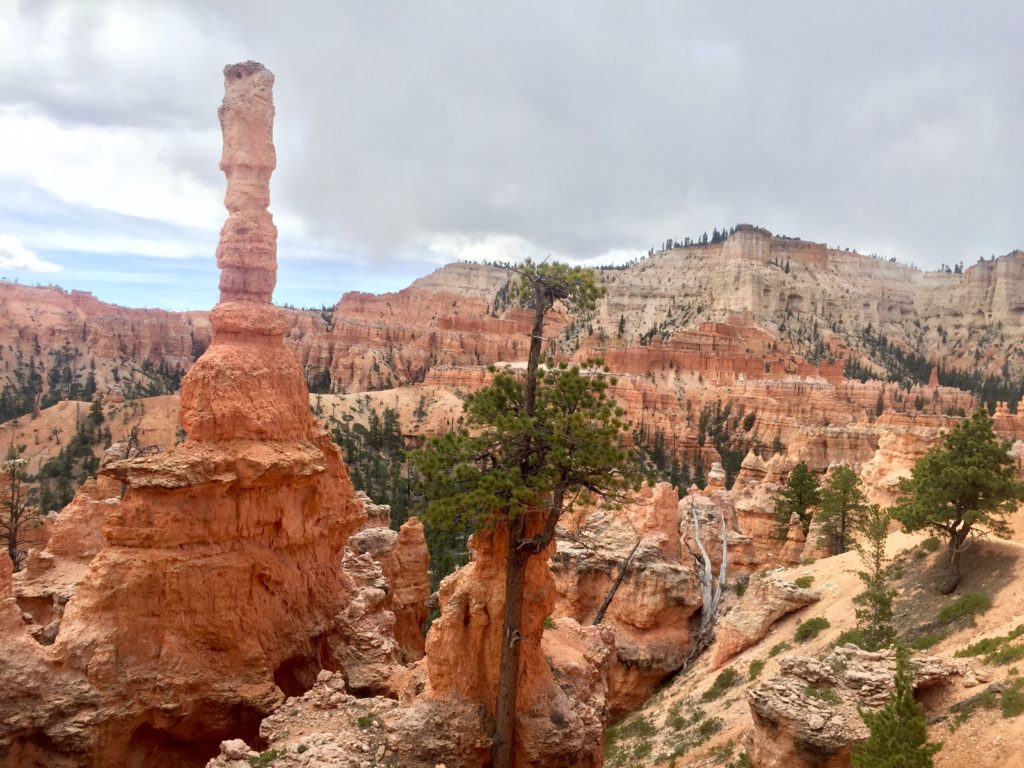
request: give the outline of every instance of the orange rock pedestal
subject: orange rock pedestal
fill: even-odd
[[[18,676],[34,670],[35,684],[23,687],[27,700],[10,712],[0,705],[0,763],[23,765],[173,768],[206,764],[223,738],[257,738],[260,720],[288,696],[309,690],[321,669],[337,667],[338,615],[348,602],[341,567],[346,540],[366,519],[336,447],[312,420],[303,373],[282,342],[287,323],[270,301],[276,274],[276,232],[269,211],[269,178],[273,168],[271,72],[249,61],[225,69],[225,101],[219,113],[223,130],[228,217],[217,252],[222,299],[211,315],[213,342],[182,383],[180,419],[189,441],[165,454],[108,463],[103,473],[119,481],[124,496],[102,506],[102,543],[67,606],[52,648],[28,647],[13,665],[0,666],[0,685],[16,689]]]

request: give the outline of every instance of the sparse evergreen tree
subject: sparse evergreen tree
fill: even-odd
[[[911,477],[900,481],[901,495],[893,513],[909,531],[930,527],[942,533],[947,539],[948,563],[946,580],[941,589],[943,594],[953,593],[959,583],[961,553],[969,543],[970,535],[985,531],[1004,537],[1012,533],[1006,518],[1024,498],[1024,484],[1016,480],[1016,462],[1010,453],[1010,443],[999,440],[994,433],[992,419],[983,408],[970,418],[961,422],[946,436],[941,444],[932,447],[915,464]]]
[[[811,508],[820,504],[821,500],[820,484],[817,478],[804,462],[800,462],[791,471],[786,483],[774,498],[776,518],[779,524],[780,537],[784,538],[791,518],[794,513],[799,517],[806,535],[812,516]]]
[[[895,631],[892,624],[894,591],[891,587],[891,579],[886,552],[888,528],[891,519],[889,513],[876,505],[872,505],[865,510],[857,529],[864,539],[855,545],[865,570],[857,573],[865,586],[865,591],[854,598],[854,602],[860,606],[855,609],[858,634],[858,645],[872,651],[887,647],[895,640]]]
[[[600,292],[591,271],[548,263],[536,265],[529,262],[513,269],[522,280],[520,289],[535,313],[526,372],[496,371],[491,385],[467,396],[465,407],[467,428],[432,439],[412,457],[423,476],[428,499],[427,522],[444,527],[494,528],[507,530],[505,601],[495,709],[492,755],[494,768],[510,768],[515,762],[515,730],[519,671],[520,633],[525,596],[525,572],[530,559],[546,551],[565,506],[579,494],[614,496],[633,484],[631,473],[635,461],[620,444],[623,413],[607,393],[612,381],[602,373],[592,373],[589,366],[540,366],[546,314],[558,303],[573,311],[591,310]]]
[[[852,534],[863,520],[866,506],[866,498],[860,488],[860,480],[852,469],[845,464],[839,466],[833,473],[821,491],[821,511],[819,517],[823,527],[822,533],[833,552],[842,553],[849,549],[852,538]]]
[[[855,747],[852,756],[852,768],[933,768],[933,755],[941,749],[941,744],[929,743],[923,705],[913,698],[913,676],[908,653],[905,648],[897,648],[897,668],[893,695],[885,707],[876,712],[862,710],[860,714],[869,730],[869,737]]]

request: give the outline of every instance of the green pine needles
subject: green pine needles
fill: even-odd
[[[911,478],[900,481],[901,496],[893,512],[909,532],[929,527],[946,537],[948,552],[947,575],[940,592],[947,595],[956,589],[960,578],[960,557],[971,536],[986,531],[1003,538],[1012,532],[1006,518],[1024,498],[1024,485],[1016,480],[1016,463],[1009,452],[1010,444],[996,438],[991,417],[982,409],[956,426],[939,445],[933,446],[914,466]]]
[[[941,749],[941,744],[928,743],[924,706],[913,698],[913,676],[908,651],[902,647],[897,649],[897,666],[894,692],[887,705],[877,712],[863,710],[859,713],[870,731],[869,738],[855,747],[852,756],[852,768],[933,768],[933,755]]]

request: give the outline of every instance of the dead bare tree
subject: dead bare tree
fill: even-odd
[[[608,592],[593,621],[593,625],[599,625],[603,619],[606,612],[609,607],[625,576],[628,571],[637,550],[642,540],[638,538],[620,570],[618,575]]]
[[[699,516],[691,499],[690,508],[696,551],[691,546],[689,540],[685,537],[684,542],[694,561],[697,574],[702,586],[702,599],[701,618],[694,644],[683,666],[687,666],[703,652],[713,641],[716,621],[727,574],[727,557],[728,545],[724,514],[719,508],[719,519],[722,553],[717,582],[714,578],[712,563],[702,540]]]
[[[0,478],[3,482],[0,492],[0,536],[4,540],[8,555],[15,571],[20,570],[24,563],[29,548],[34,540],[30,533],[41,524],[42,515],[36,504],[30,503],[25,470],[27,460],[21,457],[23,447],[14,445],[13,438],[7,450],[6,457],[0,465]]]

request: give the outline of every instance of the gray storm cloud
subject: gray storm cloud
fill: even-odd
[[[746,220],[779,231],[934,266],[1000,253],[1022,244],[1022,61],[1017,37],[1024,15],[1018,2],[756,3],[709,4],[584,2],[495,4],[463,2],[369,3],[18,3],[12,17],[22,31],[48,43],[5,55],[0,73],[0,101],[26,105],[58,122],[155,128],[170,135],[214,124],[221,65],[244,58],[259,59],[276,72],[278,171],[274,179],[274,209],[312,244],[381,258],[427,259],[438,242],[516,242],[565,257],[591,259]],[[171,143],[167,162],[211,186],[221,186],[210,152]]]

